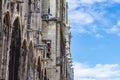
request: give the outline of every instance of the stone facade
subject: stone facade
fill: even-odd
[[[67,4],[65,0],[0,0],[0,80],[74,80],[72,79],[67,79],[67,73],[68,71],[67,64],[69,64],[68,58],[67,54],[68,54],[66,45],[69,45],[70,48],[70,38],[66,37],[67,34],[70,34],[67,24],[68,24],[67,15]],[[69,40],[69,43],[67,43],[67,40]],[[70,55],[70,51],[69,49],[69,53]],[[71,66],[70,69],[72,69]]]

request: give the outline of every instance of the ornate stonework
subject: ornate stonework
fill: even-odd
[[[68,30],[66,24],[68,24],[67,17],[66,12],[67,14],[67,4],[65,0],[0,0],[0,80],[74,80],[72,79],[67,79],[67,64],[69,64],[68,58],[65,54],[70,54],[70,48],[69,51],[67,46],[66,48],[66,45],[70,47],[70,38],[66,37],[66,33],[69,36],[68,34],[70,34],[69,29]],[[67,38],[68,42],[65,42]],[[68,33],[65,32],[67,31]]]

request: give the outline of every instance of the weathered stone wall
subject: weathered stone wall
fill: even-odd
[[[45,16],[43,12],[43,18],[47,18],[43,20],[42,24],[43,26],[42,25],[43,39],[46,40],[50,40],[51,42],[51,55],[50,59],[52,60],[48,60],[46,61],[47,63],[47,67],[45,68],[48,68],[48,76],[49,80],[66,80],[66,64],[65,45],[66,44],[65,41],[66,37],[64,36],[66,35],[65,32],[67,31],[66,28],[67,21],[65,20],[67,20],[66,13],[67,10],[66,5],[66,1],[64,0],[50,0],[50,3],[46,2],[43,2],[43,11],[46,10],[46,11],[50,8],[50,13],[48,13],[46,12]],[[46,7],[44,6],[47,6],[50,5],[50,7]]]
[[[40,31],[41,23],[41,15],[38,15],[38,13],[36,10],[41,8],[40,4],[42,3],[38,0],[34,2],[34,0],[24,0],[26,1],[20,0],[0,0],[0,39],[0,80],[40,80],[41,66],[41,51],[36,47],[35,46],[38,40],[38,43],[41,42],[41,35]],[[39,55],[39,60],[38,57],[38,53]],[[36,68],[39,66],[39,69]],[[39,4],[39,5],[37,4],[38,2]]]
[[[66,32],[66,25],[67,21],[66,16],[66,1],[64,0],[0,0],[0,80],[66,80],[66,64],[66,52],[70,52],[66,50],[65,44],[70,46],[69,42],[68,44],[65,43],[66,37],[65,38]]]

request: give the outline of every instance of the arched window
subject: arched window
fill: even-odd
[[[8,12],[7,12],[3,20],[4,24],[3,22],[3,26],[2,29],[4,33],[8,40],[10,29],[10,16]]]
[[[9,46],[8,45],[9,41],[10,27],[10,17],[9,12],[7,12],[4,17],[3,19],[3,23],[1,27],[0,25],[0,30],[1,28],[0,33],[1,33],[0,36],[1,39],[0,40],[1,46],[0,44],[1,51],[0,49],[1,52],[0,53],[3,53],[1,55],[5,57],[3,59],[2,57],[2,61],[1,59],[2,63],[5,63],[1,65],[4,66],[2,68],[2,72],[1,70],[2,74],[2,77],[4,80],[5,76],[6,69],[7,63],[7,53]],[[3,39],[3,37],[4,37],[4,38]]]
[[[14,22],[13,27],[11,41],[10,50],[10,54],[9,67],[9,80],[18,80],[18,74],[19,68],[18,70],[19,66],[19,60],[20,54],[21,42],[21,38],[20,25],[18,17]]]

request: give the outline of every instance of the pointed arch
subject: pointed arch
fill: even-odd
[[[34,71],[34,66],[35,62],[33,52],[33,44],[31,40],[28,47],[29,52],[28,50],[28,60],[27,67],[28,65],[27,72],[28,70],[27,75],[27,80],[28,78],[30,80],[30,76],[29,75],[33,76],[32,77],[31,79],[34,79],[34,74],[35,76]]]
[[[3,20],[3,27],[2,25],[0,29],[2,30],[1,33],[2,38],[4,33],[5,38],[5,43],[8,44],[9,37],[10,31],[10,16],[9,12],[7,12],[4,17]]]
[[[32,67],[33,68],[34,68],[33,64],[34,65],[34,49],[32,41],[30,41],[29,48],[29,55],[28,53],[29,58],[29,62]],[[31,63],[32,61],[33,63]]]
[[[9,37],[7,36],[9,36],[10,28],[10,16],[9,12],[7,12],[4,17],[3,20],[3,25],[2,29],[4,32],[5,36]]]
[[[22,47],[24,49],[28,48],[27,47],[27,43],[26,40],[23,40]]]
[[[19,73],[21,73],[20,77],[21,75],[21,80],[27,79],[26,78],[25,74],[26,76],[26,69],[27,63],[26,65],[27,57],[28,50],[27,47],[27,41],[24,39],[22,43],[21,50],[21,59],[20,57],[21,61],[20,64],[21,68],[21,72]]]
[[[25,73],[25,67],[27,64],[26,65],[27,52],[27,41],[24,39],[22,43],[21,50],[21,77],[22,79]]]
[[[3,20],[4,24],[8,26],[10,25],[10,16],[9,12],[6,12],[6,13]]]
[[[2,52],[0,52],[2,56],[5,56],[1,59],[2,63],[4,60],[4,64],[2,64],[3,67],[1,73],[3,74],[2,77],[5,78],[5,75],[4,75],[6,71],[7,66],[6,68],[7,64],[7,52],[10,46],[8,46],[9,42],[10,34],[10,16],[9,12],[6,12],[4,18],[3,16],[3,20],[2,22],[1,20],[2,24],[0,27],[0,51]]]
[[[20,51],[21,45],[21,34],[20,27],[19,18],[16,18],[13,24],[12,36],[11,39],[10,52],[9,68],[9,80],[18,80],[19,66]]]
[[[25,39],[22,44],[22,51],[21,49],[22,52],[21,53],[23,57],[23,64],[24,62],[23,67],[24,67],[26,59],[27,53],[27,43]]]
[[[21,48],[25,50],[27,50],[27,41],[24,39],[22,43],[22,44]]]
[[[7,51],[8,44],[10,35],[10,16],[9,12],[7,12],[4,17],[3,20],[3,26],[1,26],[1,31],[2,29],[1,33],[0,37],[1,35],[1,42],[3,42],[4,48],[3,54],[4,53],[8,52]],[[5,37],[4,39],[3,41],[3,37]]]

